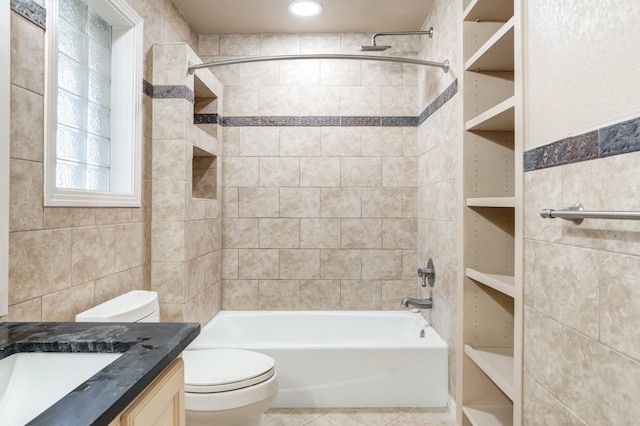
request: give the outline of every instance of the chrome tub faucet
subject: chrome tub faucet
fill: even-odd
[[[409,307],[410,305],[420,309],[432,309],[433,301],[431,297],[424,299],[419,299],[408,297],[402,298],[401,305],[403,307]]]

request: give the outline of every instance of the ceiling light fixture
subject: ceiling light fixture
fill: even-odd
[[[291,14],[295,16],[302,17],[310,17],[318,15],[322,12],[322,8],[321,4],[316,1],[312,0],[296,0],[289,4],[288,10]]]

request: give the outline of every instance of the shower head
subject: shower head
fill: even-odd
[[[374,45],[371,45],[367,46],[361,46],[360,52],[361,51],[367,51],[372,52],[383,51],[388,49],[392,47],[390,46],[382,46]]]
[[[406,35],[428,35],[431,39],[433,36],[433,27],[431,27],[425,31],[411,31],[389,32],[378,32],[374,34],[371,39],[371,44],[368,46],[361,46],[360,51],[367,51],[372,52],[388,50],[392,46],[378,46],[376,43],[376,38],[380,36]]]

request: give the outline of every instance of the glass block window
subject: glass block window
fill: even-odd
[[[58,66],[56,170],[56,184],[58,188],[80,189],[106,192],[110,190],[111,87],[112,27],[92,10],[82,0],[58,0]]]
[[[126,0],[46,0],[47,10],[45,101],[46,107],[45,124],[44,205],[50,207],[141,207],[143,59],[143,20]]]

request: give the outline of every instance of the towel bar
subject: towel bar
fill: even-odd
[[[605,219],[628,220],[640,220],[640,212],[630,211],[585,211],[583,207],[580,203],[577,203],[569,208],[560,210],[548,209],[542,209],[540,213],[541,217],[546,218],[560,218],[572,221],[577,225],[581,224],[584,219]]]

